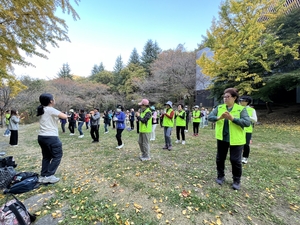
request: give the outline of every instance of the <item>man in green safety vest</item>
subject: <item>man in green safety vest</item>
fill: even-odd
[[[141,112],[136,112],[136,116],[137,120],[139,123],[139,137],[138,141],[139,145],[142,155],[140,156],[140,160],[142,161],[146,161],[151,160],[150,155],[150,145],[149,141],[150,137],[150,133],[152,132],[152,113],[149,107],[149,101],[146,99],[142,99],[142,101],[138,104],[141,108]]]

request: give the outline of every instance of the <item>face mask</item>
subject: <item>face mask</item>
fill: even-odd
[[[116,109],[117,112],[121,112],[121,109],[117,108],[119,109]]]

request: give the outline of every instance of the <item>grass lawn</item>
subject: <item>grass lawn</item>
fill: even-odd
[[[140,162],[139,157],[140,152],[137,141],[139,135],[134,131],[124,130],[122,137],[125,144],[124,148],[120,150],[116,149],[115,130],[110,129],[108,134],[104,134],[103,124],[101,124],[100,133],[100,143],[91,143],[89,131],[84,129],[85,138],[79,139],[77,131],[75,136],[60,133],[60,138],[63,144],[64,156],[56,175],[61,178],[60,182],[54,185],[43,186],[36,190],[20,195],[19,199],[23,200],[31,196],[51,191],[53,194],[37,212],[40,218],[48,214],[59,218],[59,224],[66,224],[133,224],[137,225],[146,224],[174,224],[178,225],[193,224],[223,224],[227,225],[246,224],[296,224],[300,224],[300,126],[272,125],[257,125],[254,131],[249,163],[243,166],[243,173],[240,192],[231,189],[232,178],[229,159],[226,163],[226,182],[222,187],[215,183],[216,173],[215,157],[216,153],[216,142],[213,131],[210,126],[200,130],[198,137],[193,137],[191,127],[186,136],[186,145],[175,144],[175,129],[172,134],[173,150],[169,151],[161,150],[164,144],[163,129],[158,126],[156,130],[156,140],[151,143],[151,161]],[[19,133],[19,146],[14,148],[4,144],[2,150],[9,155],[13,155],[18,165],[16,171],[31,171],[39,173],[41,164],[41,151],[37,141],[38,123],[21,126]],[[5,196],[0,195],[0,203],[5,202]],[[1,142],[8,142],[8,138],[2,137]]]

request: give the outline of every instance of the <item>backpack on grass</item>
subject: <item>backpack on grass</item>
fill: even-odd
[[[4,167],[0,168],[0,189],[3,189],[8,187],[16,173],[15,169],[13,167],[9,166],[10,167]]]
[[[15,168],[16,166],[17,168],[17,164],[16,164],[13,156],[6,156],[8,157],[1,158],[0,161],[0,168],[5,167],[11,166]]]
[[[4,190],[4,194],[8,193],[15,194],[19,194],[27,192],[32,190],[38,187],[39,186],[38,181],[38,175],[37,173],[29,172],[23,172],[16,174],[12,179],[10,184],[11,184],[8,188]]]
[[[29,213],[24,204],[20,201],[13,195],[10,195],[15,199],[8,201],[8,196],[5,204],[1,206],[0,211],[0,225],[28,225],[35,221],[36,217],[36,216]]]

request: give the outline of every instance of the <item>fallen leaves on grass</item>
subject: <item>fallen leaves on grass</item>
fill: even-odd
[[[181,195],[181,196],[185,198],[189,196],[190,196],[191,192],[189,191],[184,190],[180,193]]]

